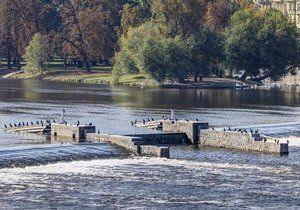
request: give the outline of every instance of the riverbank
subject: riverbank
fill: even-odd
[[[152,88],[156,87],[171,88],[185,88],[208,89],[216,89],[235,88],[236,84],[243,86],[250,86],[255,84],[253,83],[245,82],[232,78],[218,78],[216,77],[204,78],[201,83],[195,83],[191,81],[187,81],[186,83],[171,83],[166,82],[164,83],[160,83],[156,80],[147,78],[145,75],[139,74],[123,75],[118,78],[114,78],[109,70],[95,70],[90,73],[86,73],[85,71],[75,69],[66,71],[56,70],[46,71],[41,75],[36,75],[28,74],[24,72],[18,72],[4,76],[5,78],[20,79],[25,79],[44,80],[49,81],[70,82],[77,83],[98,84],[121,85],[136,87]]]

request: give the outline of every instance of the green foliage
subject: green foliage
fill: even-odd
[[[121,50],[116,54],[114,67],[113,71],[115,75],[134,73],[146,74],[155,79],[162,81],[168,79],[181,81],[186,78],[187,74],[190,72],[192,67],[188,49],[183,41],[179,37],[171,38],[167,38],[161,35],[161,28],[152,22],[148,22],[137,28],[130,28],[126,36],[122,38],[121,46]]]
[[[253,8],[247,8],[234,14],[231,19],[229,28],[225,31],[225,50],[227,58],[227,63],[230,68],[246,71],[242,78],[244,79],[248,76],[260,77],[258,79],[264,79],[269,77],[275,81],[288,72],[289,67],[300,65],[297,62],[297,52],[299,52],[299,41],[297,41],[299,33],[293,23],[290,22],[289,19],[280,12],[275,10],[261,10]]]
[[[46,38],[42,35],[38,33],[34,35],[32,40],[29,45],[25,50],[24,60],[26,61],[26,64],[24,68],[26,72],[27,73],[40,75],[44,69],[44,64],[47,60],[48,56],[47,51],[47,42]]]

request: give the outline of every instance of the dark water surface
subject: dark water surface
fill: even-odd
[[[282,140],[290,140],[290,156],[280,156],[203,148],[199,149],[191,147],[172,147],[170,160],[155,158],[134,158],[127,155],[124,151],[106,144],[79,145],[58,143],[50,145],[46,138],[34,135],[6,133],[0,130],[0,208],[32,208],[36,209],[47,208],[63,209],[70,208],[172,208],[176,209],[213,208],[279,208],[300,208],[300,91],[296,89],[282,90],[194,90],[162,89],[142,90],[130,88],[36,81],[10,80],[0,80],[0,124],[14,123],[50,119],[59,119],[61,111],[65,108],[67,121],[74,123],[78,120],[83,123],[93,122],[102,133],[123,134],[143,133],[148,131],[131,127],[130,121],[149,117],[160,118],[169,114],[170,106],[174,105],[178,118],[200,119],[211,123],[214,127],[232,126],[257,127],[266,134],[276,136]],[[60,160],[69,162],[52,163]]]

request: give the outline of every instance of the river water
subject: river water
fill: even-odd
[[[149,132],[131,126],[130,122],[136,119],[157,118],[169,115],[171,105],[175,106],[175,113],[178,118],[200,119],[216,127],[230,126],[259,128],[265,134],[277,137],[282,141],[290,140],[290,155],[280,156],[218,149],[186,147],[171,147],[171,159],[149,158],[134,157],[119,148],[106,144],[76,144],[55,142],[51,144],[48,139],[42,136],[0,132],[0,208],[21,208],[32,209],[50,208],[59,209],[74,208],[79,209],[112,208],[155,209],[160,208],[187,209],[204,208],[209,209],[224,208],[228,209],[245,208],[300,208],[300,89],[272,90],[196,90],[162,89],[142,90],[131,88],[37,81],[23,80],[0,80],[0,123],[5,124],[50,119],[58,120],[63,109],[66,109],[66,120],[71,123],[88,123],[92,122],[101,133],[122,134],[131,134]]]

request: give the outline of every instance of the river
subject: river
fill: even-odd
[[[188,147],[171,147],[171,159],[133,157],[125,151],[107,144],[92,144],[50,143],[48,139],[42,136],[0,132],[0,208],[22,208],[31,209],[52,208],[59,209],[74,208],[79,209],[112,208],[155,209],[159,208],[184,209],[204,208],[209,209],[224,208],[228,209],[245,208],[300,208],[300,89],[244,90],[203,90],[181,89],[155,89],[143,90],[126,87],[113,87],[102,85],[92,85],[24,80],[0,80],[0,124],[16,123],[50,119],[58,120],[64,108],[66,112],[66,120],[71,123],[79,121],[83,123],[93,123],[101,133],[122,134],[144,133],[149,131],[132,127],[130,122],[136,119],[157,118],[169,115],[171,106],[175,106],[175,113],[178,118],[198,119],[209,123],[215,127],[233,126],[258,128],[264,133],[290,142],[290,155],[280,156],[255,153],[247,153],[238,151]]]

